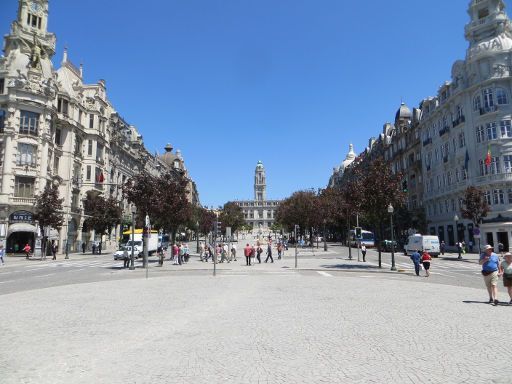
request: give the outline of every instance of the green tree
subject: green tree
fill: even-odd
[[[232,234],[233,234],[240,230],[245,223],[244,216],[242,209],[236,203],[232,202],[227,202],[223,207],[221,211],[219,216],[219,220],[222,224],[222,232],[225,234],[226,227],[231,227]]]
[[[323,219],[321,210],[320,199],[315,192],[309,191],[299,191],[292,194],[292,196],[282,201],[277,210],[276,215],[276,222],[286,228],[290,232],[294,231],[294,225],[299,225],[301,234],[305,235],[309,230],[310,240],[310,244],[312,244],[313,228],[317,228],[322,223]]]
[[[490,207],[485,198],[484,193],[481,189],[471,186],[466,189],[463,197],[461,203],[461,213],[463,217],[471,221],[474,225],[479,226],[482,220],[486,217],[490,210]]]
[[[111,197],[106,199],[101,195],[89,192],[84,202],[84,212],[87,216],[86,223],[88,227],[94,229],[96,233],[101,236],[105,234],[111,234],[113,228],[122,222],[122,211],[117,200]]]
[[[38,221],[41,233],[44,233],[44,228],[46,227],[60,230],[63,224],[64,220],[62,205],[64,199],[60,198],[58,187],[53,185],[49,186],[47,185],[41,194],[35,196],[34,211],[34,219]],[[47,243],[47,238],[43,236],[42,250],[46,253]]]
[[[191,228],[195,228],[195,223],[191,223],[193,219],[193,212],[194,208],[188,199],[188,191],[189,181],[182,175],[171,171],[163,174],[156,179],[155,197],[156,201],[155,206],[151,210],[153,213],[152,221],[155,227],[161,228],[166,232],[171,233],[174,241],[177,232],[179,228],[189,225]]]

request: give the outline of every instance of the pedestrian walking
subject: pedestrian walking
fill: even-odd
[[[366,262],[366,255],[367,249],[365,245],[363,243],[361,246],[361,251],[363,258],[363,262]]]
[[[224,262],[225,259],[229,264],[230,260],[227,256],[228,254],[228,245],[224,243],[221,248],[221,262]]]
[[[55,242],[55,240],[52,240],[51,246],[52,260],[57,260],[56,257],[57,252],[58,248]]]
[[[200,242],[199,244],[199,248],[198,250],[201,263],[202,262],[204,262],[205,254],[205,244],[202,242]]]
[[[175,242],[172,247],[171,261],[175,261],[175,264],[177,264],[179,252],[179,248],[177,244]]]
[[[101,256],[102,248],[102,244],[101,239],[98,245],[98,252]]]
[[[267,247],[267,249],[266,253],[267,257],[265,261],[265,263],[267,263],[270,257],[271,263],[275,262],[274,261],[272,255],[272,247],[270,242]]]
[[[430,276],[430,272],[429,272],[431,264],[432,258],[430,254],[425,250],[424,250],[421,257],[421,261],[426,273],[426,277],[428,277]]]
[[[122,267],[127,268],[130,266],[130,259],[127,248],[125,247],[123,251],[123,256],[124,266]]]
[[[188,243],[186,243],[183,245],[184,251],[183,249],[184,260],[182,260],[186,263],[188,263],[190,256],[190,252],[189,248]]]
[[[512,255],[510,252],[506,252],[504,256],[504,260],[501,262],[500,267],[500,273],[503,277],[503,285],[507,288],[509,296],[509,305],[512,305]]]
[[[179,247],[178,256],[178,264],[181,265],[183,264],[184,260],[184,255],[185,251],[184,247],[182,243],[180,243],[178,247]]]
[[[85,254],[86,248],[86,243],[84,242],[82,242],[81,246],[83,254]]]
[[[261,254],[263,251],[261,247],[262,246],[258,246],[256,250],[256,257],[259,263],[261,263]]]
[[[420,250],[415,250],[411,255],[410,257],[414,264],[415,272],[416,276],[419,276],[420,268],[420,263],[421,257],[419,251]]]
[[[93,242],[92,247],[92,254],[96,254],[96,248],[97,250],[96,242]]]
[[[0,244],[0,259],[2,263],[2,265],[5,265],[4,256],[5,256],[5,252],[4,245],[2,244]]]
[[[471,239],[468,243],[469,251],[471,254],[473,251],[473,242]]]
[[[244,255],[246,258],[246,266],[250,266],[251,264],[251,255],[253,251],[253,247],[252,249],[248,242],[245,247],[244,250]]]
[[[280,260],[282,256],[283,246],[281,242],[279,242],[277,246],[278,256],[278,260]]]
[[[24,254],[25,252],[26,258],[27,259],[29,259],[30,255],[31,249],[30,245],[27,242],[23,249]]]
[[[159,258],[159,266],[162,267],[164,262],[165,254],[164,256],[164,251],[163,247],[159,246],[157,251]]]
[[[445,240],[441,241],[440,247],[440,251],[443,256],[445,253],[446,246],[444,241]]]
[[[485,245],[484,252],[480,255],[479,264],[482,265],[482,273],[484,280],[485,285],[489,294],[489,303],[496,306],[499,302],[497,298],[497,289],[499,269],[499,257],[493,252],[494,248],[490,245]]]
[[[231,256],[230,261],[232,260],[237,261],[236,256],[237,251],[236,244],[234,243],[232,243],[231,248]]]

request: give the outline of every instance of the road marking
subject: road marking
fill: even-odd
[[[317,273],[323,276],[328,277],[332,277],[334,276],[326,272],[322,271],[317,271]]]
[[[55,275],[55,273],[51,273],[51,274],[42,275],[38,276],[35,276],[35,278],[41,278],[50,276]]]
[[[17,280],[9,280],[5,281],[1,281],[0,284],[11,282],[16,281]]]

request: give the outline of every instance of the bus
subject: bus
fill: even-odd
[[[362,231],[362,239],[360,240],[356,239],[355,234],[355,230],[351,230],[350,233],[350,245],[354,247],[357,247],[358,243],[360,243],[360,245],[364,245],[368,248],[372,248],[375,247],[375,237],[373,233],[369,231],[363,230]]]

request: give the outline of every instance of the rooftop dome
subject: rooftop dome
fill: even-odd
[[[402,102],[400,107],[397,112],[395,117],[395,121],[405,119],[405,120],[409,120],[412,118],[412,114],[410,109],[406,106],[406,104]]]
[[[258,161],[256,168],[258,169],[262,169],[263,167],[263,163],[260,161]]]
[[[349,151],[346,156],[345,160],[343,161],[341,166],[340,169],[344,171],[349,165],[353,163],[356,157],[356,155],[354,151],[353,144],[350,144],[349,147]]]

